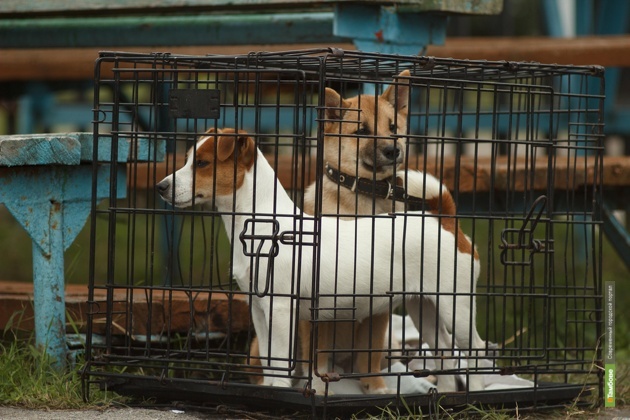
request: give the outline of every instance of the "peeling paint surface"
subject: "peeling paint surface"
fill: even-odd
[[[0,200],[30,236],[32,241],[35,324],[36,345],[43,348],[56,360],[59,367],[64,367],[66,358],[64,252],[72,243],[85,224],[90,213],[92,200],[92,179],[96,175],[96,199],[99,200],[110,196],[110,176],[113,169],[117,174],[119,199],[126,195],[126,170],[123,164],[111,165],[107,156],[99,154],[106,162],[95,173],[91,164],[81,164],[82,150],[84,159],[91,152],[92,136],[85,133],[66,134],[15,136],[0,136]],[[118,157],[126,163],[129,148],[124,143]]]

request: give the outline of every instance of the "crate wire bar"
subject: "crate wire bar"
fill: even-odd
[[[596,365],[600,359],[602,258],[599,211],[602,202],[603,108],[603,71],[600,67],[458,60],[322,49],[228,56],[190,56],[103,52],[96,63],[94,117],[95,155],[105,148],[112,159],[94,159],[94,168],[112,166],[110,198],[100,203],[94,198],[91,225],[90,312],[85,387],[98,386],[131,395],[274,410],[280,407],[310,412],[317,416],[340,415],[392,405],[404,411],[404,403],[424,411],[436,406],[461,407],[471,403],[526,408],[551,407],[601,393],[602,377]],[[296,310],[288,319],[291,343],[284,369],[261,371],[251,307],[258,291],[238,289],[231,257],[242,245],[236,240],[230,244],[219,213],[210,203],[183,209],[167,205],[157,192],[156,184],[184,165],[187,152],[195,154],[197,138],[209,129],[233,128],[246,131],[274,170],[298,210],[294,218],[296,227],[309,222],[315,231],[291,239],[295,260],[312,259],[315,274],[323,264],[357,264],[357,256],[339,255],[337,261],[319,261],[319,218],[302,212],[305,189],[315,183],[317,209],[321,205],[324,171],[324,139],[328,112],[324,88],[332,88],[345,98],[381,94],[390,86],[409,85],[406,127],[394,136],[404,139],[407,168],[434,175],[450,192],[458,208],[455,216],[425,212],[424,218],[451,218],[477,247],[481,269],[477,285],[468,295],[476,301],[476,327],[488,344],[486,356],[462,347],[455,371],[440,366],[440,349],[404,337],[413,325],[405,313],[405,305],[390,308],[381,375],[389,380],[393,394],[371,394],[357,385],[368,374],[347,364],[337,369],[348,353],[353,360],[376,349],[356,347],[359,337],[351,337],[352,348],[318,347],[317,333],[327,298],[344,299],[335,290],[319,290],[317,275],[296,280],[312,283],[313,296],[289,295]],[[407,393],[420,381],[439,383],[447,374],[457,376],[458,391],[439,394],[435,391]],[[312,348],[301,352],[297,314],[308,313]],[[292,376],[295,385],[285,388],[261,385],[261,376]],[[313,392],[311,385],[332,369],[325,395]],[[486,390],[471,392],[466,386],[472,375],[483,375]],[[136,158],[123,165],[115,159],[121,147],[129,147]],[[316,354],[328,353],[335,368],[317,366]],[[288,297],[271,290],[266,295],[278,301]],[[360,214],[361,218],[393,217],[385,215]],[[272,214],[266,218],[279,219],[290,215]],[[118,186],[127,184],[123,200]],[[404,294],[401,290],[392,290],[389,297]],[[355,310],[339,307],[338,314]],[[407,69],[410,76],[397,79]]]

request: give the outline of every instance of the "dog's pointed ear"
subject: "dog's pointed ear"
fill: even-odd
[[[408,103],[409,101],[410,79],[411,74],[409,70],[403,70],[398,76],[394,77],[395,84],[390,85],[381,96],[384,99],[391,103],[399,113],[407,114]]]
[[[325,100],[324,104],[325,106],[326,118],[332,120],[338,120],[342,118],[342,108],[347,108],[350,106],[349,102],[345,100],[333,89],[329,88],[325,88]]]
[[[215,132],[216,131],[214,127],[210,127],[205,133],[207,134],[211,134]],[[220,133],[221,133],[221,130],[217,131]]]
[[[249,137],[247,132],[239,130],[237,140],[237,144],[240,162],[248,168],[252,166],[255,160],[257,152],[255,141],[250,137]]]

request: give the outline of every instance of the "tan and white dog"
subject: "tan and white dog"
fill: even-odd
[[[395,202],[388,198],[376,199],[371,187],[377,183],[392,182],[395,173],[405,160],[406,144],[404,136],[407,131],[407,115],[410,71],[406,70],[401,73],[397,84],[392,84],[380,95],[363,95],[345,99],[330,87],[325,89],[324,147],[325,175],[322,180],[321,211],[315,208],[316,198],[316,182],[306,189],[304,197],[304,210],[311,214],[326,214],[349,218],[359,214],[364,216],[391,212]],[[362,374],[372,373],[361,378],[365,392],[376,394],[391,392],[387,387],[382,376],[377,375],[380,371],[383,358],[382,349],[386,348],[386,337],[390,313],[377,313],[355,323],[318,323],[317,336],[315,347],[319,349],[316,366],[318,375],[325,375],[333,368],[329,350],[334,350],[336,355],[342,355],[339,350],[358,349],[351,369]],[[301,349],[309,349],[310,323],[302,321],[300,327]],[[326,383],[314,377],[312,386],[318,394],[324,394]],[[355,181],[364,182],[368,191],[362,195]],[[386,193],[389,185],[385,185]]]
[[[252,292],[252,315],[262,358],[265,385],[291,387],[294,349],[294,319],[310,319],[309,309],[302,305],[298,314],[296,300],[313,297],[313,274],[319,273],[319,319],[364,319],[375,314],[390,312],[403,303],[418,330],[422,328],[423,306],[421,295],[439,309],[432,315],[438,318],[436,337],[438,346],[444,350],[452,347],[449,331],[453,332],[454,343],[461,349],[478,349],[476,356],[483,356],[485,343],[478,334],[475,321],[476,305],[472,297],[479,272],[479,263],[471,243],[462,235],[421,211],[344,220],[331,217],[321,217],[318,233],[319,260],[325,262],[315,268],[313,255],[291,241],[282,241],[283,232],[291,232],[291,236],[315,232],[315,220],[297,208],[279,182],[271,166],[246,133],[225,129],[202,137],[187,158],[185,166],[158,183],[157,189],[164,200],[178,207],[186,207],[196,203],[213,203],[223,220],[232,248],[233,275],[241,291]],[[425,186],[424,177],[406,174],[407,189]],[[469,384],[470,391],[482,389],[481,378],[473,374]],[[454,369],[458,362],[445,351],[445,367]],[[252,257],[252,249],[268,254],[270,258]],[[449,297],[436,304],[438,292]],[[345,255],[343,264],[334,264],[340,255]],[[251,220],[254,215],[257,221],[254,234]],[[455,318],[459,328],[453,328]],[[239,238],[242,244],[233,244]]]
[[[316,196],[316,183],[306,189],[304,210],[311,214],[336,215],[348,218],[366,216],[394,211],[405,212],[403,193],[415,195],[425,202],[415,206],[443,216],[455,216],[455,205],[450,193],[435,177],[415,171],[399,171],[405,161],[410,71],[406,70],[394,78],[394,82],[379,96],[365,94],[346,99],[342,98],[334,89],[325,88],[324,146],[325,176],[322,181],[321,212],[315,210]],[[319,351],[316,365],[319,375],[325,375],[332,368],[328,350],[334,350],[337,360],[341,350],[357,349],[352,370],[363,375],[361,379],[365,392],[378,394],[397,391],[388,389],[382,376],[378,374],[381,370],[390,314],[386,313],[377,313],[355,323],[318,323],[317,347]],[[428,342],[435,344],[435,323],[439,322],[431,303],[427,299],[422,332]],[[300,327],[301,349],[307,349],[310,325],[303,320]],[[440,391],[455,391],[455,384],[449,377],[439,382]],[[456,226],[454,218],[441,218],[442,223],[454,235]],[[315,378],[312,387],[320,394],[325,390],[324,382]],[[393,193],[404,184],[409,184],[406,176],[411,176],[412,182],[398,197]],[[470,242],[457,227],[459,241]]]

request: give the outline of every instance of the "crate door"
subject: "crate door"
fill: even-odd
[[[94,304],[93,331],[103,334],[105,341],[94,342],[100,363],[144,367],[128,371],[137,376],[164,377],[186,380],[214,380],[259,383],[262,374],[288,376],[295,370],[297,316],[301,281],[313,281],[308,269],[301,270],[301,260],[311,265],[315,247],[311,227],[302,228],[301,192],[309,181],[311,137],[314,121],[313,86],[306,81],[302,72],[259,68],[245,57],[241,61],[223,57],[183,57],[106,53],[100,62],[102,73],[97,80],[95,107],[97,148],[108,147],[114,157],[129,152],[112,173],[111,199],[97,205],[93,220],[93,268],[90,281],[98,302]],[[190,207],[172,206],[160,196],[157,185],[165,176],[175,173],[173,183],[186,182],[176,174],[197,151],[200,138],[211,136],[229,128],[251,139],[263,155],[252,168],[252,172],[267,164],[280,180],[265,199],[272,204],[263,211],[254,207],[244,211],[240,202],[220,209],[215,201],[194,197]],[[270,355],[259,354],[253,301],[265,302],[267,314],[274,314],[274,307],[285,301],[289,311],[285,316],[288,348],[283,348],[273,370],[262,372],[259,367],[270,363]],[[291,288],[276,287],[277,271],[288,271]],[[255,184],[244,200],[256,201],[262,190]],[[234,280],[251,270],[251,281],[245,285]],[[276,263],[277,246],[282,245],[283,263]],[[195,186],[206,181],[194,175],[192,182]],[[211,181],[205,188],[212,190],[218,185]],[[274,344],[268,337],[265,345],[271,349]],[[282,199],[292,204],[277,205]]]

